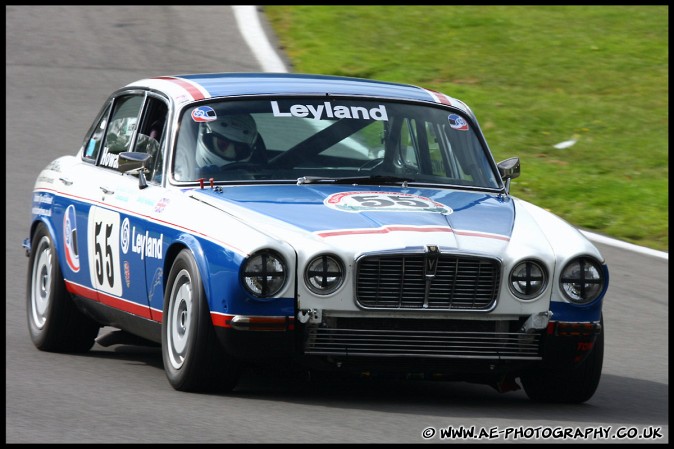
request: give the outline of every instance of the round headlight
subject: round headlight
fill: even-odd
[[[269,297],[275,295],[281,290],[285,283],[287,274],[286,267],[283,258],[276,252],[269,250],[264,250],[253,254],[245,261],[242,267],[242,276],[243,286],[254,295],[260,297]]]
[[[343,267],[339,259],[334,256],[328,255],[321,255],[309,261],[305,274],[305,281],[309,289],[316,294],[325,295],[329,294],[337,290],[342,284],[344,276],[344,272]]]
[[[514,295],[521,299],[528,300],[535,298],[544,290],[547,284],[547,273],[542,263],[534,260],[526,260],[515,265],[510,274],[509,283],[510,289]]]
[[[560,279],[560,287],[565,296],[572,302],[578,304],[586,304],[596,299],[603,292],[604,282],[603,271],[599,262],[589,257],[579,257],[569,262],[562,271]]]

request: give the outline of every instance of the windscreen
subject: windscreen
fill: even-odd
[[[438,107],[399,102],[365,99],[342,99],[322,96],[245,100],[232,100],[203,103],[186,108],[182,113],[172,167],[174,181],[195,182],[201,179],[220,181],[296,181],[300,179],[336,180],[352,178],[378,178],[393,177],[419,183],[457,185],[496,189],[501,187],[490,155],[478,137],[478,131],[470,120],[457,111]]]

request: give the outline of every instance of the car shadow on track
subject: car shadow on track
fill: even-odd
[[[285,373],[274,373],[269,371],[253,370],[240,383],[231,395],[252,400],[273,400],[291,403],[315,405],[329,403],[331,407],[359,408],[406,414],[416,411],[421,414],[447,416],[448,408],[459,411],[463,417],[506,419],[532,422],[553,420],[559,424],[585,422],[589,425],[608,422],[629,425],[668,425],[668,385],[656,382],[607,374],[603,375],[599,388],[590,400],[582,404],[547,404],[530,401],[522,389],[501,394],[490,386],[465,382],[414,380],[394,380],[363,378],[353,379],[313,379],[305,377],[292,377]]]
[[[315,405],[329,404],[331,408],[357,409],[405,413],[417,412],[421,414],[447,416],[448,407],[460,412],[462,417],[528,420],[532,422],[554,420],[562,426],[565,422],[610,423],[623,423],[627,425],[668,425],[668,384],[608,374],[603,374],[598,390],[590,400],[582,404],[544,404],[530,401],[522,389],[501,394],[490,386],[466,382],[438,381],[411,379],[389,379],[311,374],[306,371],[266,366],[245,366],[238,386],[230,393],[210,393],[209,396],[233,397],[255,401],[275,401],[292,404]],[[117,345],[105,348],[96,345],[85,357],[115,359],[144,365],[164,371],[160,347]],[[171,388],[164,383],[159,388]]]

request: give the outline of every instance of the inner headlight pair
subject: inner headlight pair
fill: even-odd
[[[313,292],[320,295],[327,295],[337,290],[342,284],[344,277],[344,269],[340,260],[334,256],[325,254],[316,257],[310,261],[305,272],[305,281],[309,289]]]
[[[567,299],[576,304],[584,304],[592,302],[602,293],[605,282],[601,265],[598,261],[589,257],[578,257],[567,263],[562,271],[560,279],[560,288]],[[543,264],[535,260],[524,260],[516,265],[510,273],[509,284],[512,293],[520,299],[529,300],[536,298],[546,288],[548,277],[547,272]]]
[[[249,292],[258,297],[270,297],[276,295],[285,285],[287,274],[286,263],[280,254],[271,250],[262,250],[250,256],[242,266],[242,282]],[[327,295],[337,290],[342,284],[344,277],[344,267],[337,257],[328,254],[324,254],[316,257],[310,261],[305,272],[305,281],[309,289],[316,294]]]
[[[546,287],[548,275],[542,263],[536,260],[530,259],[518,263],[512,270],[510,274],[509,283],[510,289],[513,294],[519,298],[525,300],[531,300],[538,296]]]

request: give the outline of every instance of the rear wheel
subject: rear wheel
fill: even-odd
[[[27,324],[32,341],[37,348],[44,351],[73,353],[86,352],[92,347],[101,326],[78,310],[66,288],[60,268],[56,250],[45,224],[39,223],[32,238],[32,244],[28,270],[26,296]]]
[[[225,354],[217,340],[206,301],[203,285],[194,257],[188,250],[183,250],[177,257],[170,271],[164,302],[164,317],[162,323],[162,352],[164,367],[169,383],[178,391],[230,391],[235,387],[239,377],[239,366],[237,362]]]
[[[581,403],[590,399],[597,389],[600,379],[602,370],[604,349],[604,327],[602,318],[600,332],[597,336],[591,352],[579,366],[570,366],[564,369],[558,368],[541,367],[530,371],[520,377],[526,393],[530,399],[541,402],[570,403]]]

